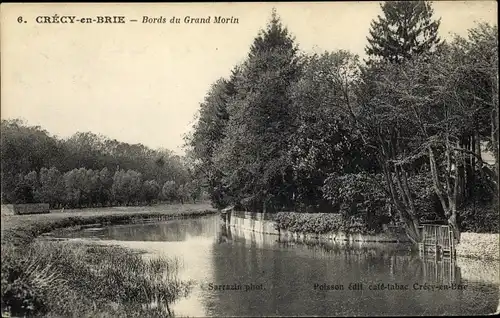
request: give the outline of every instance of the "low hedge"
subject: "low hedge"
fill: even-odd
[[[347,233],[374,234],[376,231],[368,229],[368,228],[361,218],[355,217],[346,218],[341,214],[334,213],[330,214],[322,213],[308,213],[286,212],[280,212],[276,214],[275,221],[275,228],[294,232],[307,233],[322,234],[330,232],[335,232],[339,231]]]

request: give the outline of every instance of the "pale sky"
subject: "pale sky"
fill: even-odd
[[[273,6],[301,48],[305,52],[345,49],[363,56],[371,20],[381,13],[379,2],[322,2],[316,3],[117,4],[1,4],[1,119],[20,118],[32,125],[40,125],[52,135],[67,137],[78,131],[90,131],[130,143],[140,143],[153,148],[163,147],[182,154],[183,134],[190,130],[195,115],[210,85],[220,77],[227,76],[234,65],[245,59],[254,38],[260,29],[265,27]],[[438,1],[433,4],[436,18],[441,17],[440,36],[448,39],[451,32],[463,35],[478,21],[496,24],[497,4],[493,1]],[[128,21],[124,24],[39,24],[34,20],[38,16],[54,16],[94,17],[100,15],[124,15]],[[171,17],[212,17],[219,15],[238,18],[239,24],[169,24]],[[143,16],[167,18],[167,24],[142,24]],[[17,23],[19,15],[28,23]],[[129,19],[140,20],[132,24]]]

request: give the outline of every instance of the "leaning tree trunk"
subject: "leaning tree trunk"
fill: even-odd
[[[455,167],[454,174],[454,178],[451,177],[452,170],[451,169],[451,148],[448,142],[445,152],[446,150],[447,166],[447,170],[445,174],[443,183],[440,179],[433,150],[431,146],[428,147],[429,160],[434,189],[439,199],[446,218],[455,238],[458,243],[460,242],[460,230],[458,225],[457,200],[459,189],[459,181],[460,169],[465,169],[462,165]],[[452,178],[453,179],[453,185],[452,186]]]
[[[409,191],[404,191],[403,184],[399,179],[397,168],[396,169],[396,176],[395,176],[397,183],[400,188],[401,195],[399,195],[395,187],[392,174],[387,164],[382,164],[385,180],[388,186],[390,196],[400,219],[404,224],[406,233],[411,242],[417,245],[421,240],[421,234],[419,228],[419,223],[416,217],[413,202]]]

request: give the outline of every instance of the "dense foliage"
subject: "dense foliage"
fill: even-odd
[[[322,234],[335,231],[344,231],[346,227],[346,222],[342,215],[338,214],[330,214],[326,215],[318,214],[298,213],[288,212],[278,212],[275,218],[275,224],[277,229],[285,229],[292,232]]]
[[[287,156],[290,140],[290,133],[293,129],[292,121],[293,115],[288,109],[291,102],[289,92],[291,84],[295,82],[300,72],[296,44],[274,13],[272,19],[266,30],[261,32],[252,45],[247,59],[243,64],[234,80],[235,90],[227,105],[229,118],[225,130],[225,136],[213,157],[214,164],[217,170],[222,172],[221,181],[227,188],[227,194],[241,205],[256,211],[274,211],[291,207],[293,203],[292,168]]]
[[[191,174],[186,163],[179,157],[166,150],[152,150],[140,144],[132,145],[89,133],[77,133],[68,139],[60,139],[51,136],[39,127],[29,126],[18,120],[1,120],[1,159],[2,203],[17,203],[48,202],[53,208],[64,207],[87,207],[117,205],[149,204],[159,201],[189,201],[199,199],[201,193],[198,184]]]
[[[473,225],[490,211],[498,211],[498,157],[495,165],[485,163],[481,154],[485,151],[498,152],[498,31],[496,26],[481,24],[470,30],[468,38],[456,36],[447,44],[438,37],[439,20],[434,19],[431,3],[423,1],[393,1],[382,4],[383,15],[373,22],[367,48],[369,63],[363,65],[355,55],[343,50],[309,55],[300,52],[288,30],[274,12],[268,25],[255,39],[244,62],[234,68],[231,76],[214,84],[201,105],[198,121],[187,141],[197,177],[202,181],[217,208],[233,205],[238,209],[267,212],[272,211],[331,212],[362,220],[370,230],[377,231],[383,224],[393,223],[405,228],[412,241],[419,241],[419,224],[429,221],[447,221],[459,241],[461,230],[477,229]],[[490,195],[481,208],[470,209],[479,198],[477,187],[486,177],[490,181],[485,189]]]
[[[390,202],[383,191],[383,177],[379,174],[370,174],[362,172],[354,174],[331,175],[325,182],[324,189],[325,197],[331,201],[338,204],[339,212],[347,219],[352,218],[356,218],[360,220],[370,229],[376,231],[380,231],[383,224],[389,223],[392,217]]]
[[[356,215],[347,216],[340,214],[307,213],[284,212],[278,212],[275,217],[275,225],[276,229],[283,229],[291,232],[302,233],[321,234],[339,232],[350,234],[374,234],[381,231],[381,229],[375,229],[370,227],[362,216]]]

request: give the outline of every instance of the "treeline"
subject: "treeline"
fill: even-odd
[[[213,84],[201,105],[198,120],[188,140],[196,174],[208,191],[216,208],[234,204],[240,209],[268,212],[281,211],[312,211],[341,213],[348,217],[361,218],[371,226],[380,226],[380,222],[393,222],[404,227],[413,240],[419,241],[418,225],[425,220],[443,220],[453,227],[457,240],[461,230],[498,231],[498,223],[498,97],[498,31],[496,26],[481,24],[471,30],[467,38],[457,37],[448,43],[438,37],[439,20],[434,20],[431,4],[423,1],[391,1],[381,4],[384,14],[372,23],[366,51],[370,58],[363,64],[356,55],[344,50],[311,55],[300,52],[292,37],[274,12],[267,28],[256,37],[244,62],[234,67],[230,78],[222,78]],[[480,156],[486,149],[494,153],[497,166],[487,165]]]
[[[67,139],[55,138],[39,127],[28,126],[19,120],[1,120],[1,159],[2,203],[17,203],[48,202],[52,208],[151,204],[159,201],[180,202],[196,200],[201,197],[201,190],[183,159],[166,150],[153,150],[140,144],[131,145],[91,133],[78,133]]]
[[[96,170],[82,168],[74,169],[62,174],[57,168],[53,167],[49,169],[42,168],[39,173],[32,171],[25,175],[18,174],[15,187],[12,194],[15,199],[12,203],[25,203],[42,202],[49,203],[52,208],[69,207],[73,208],[124,205],[142,205],[163,202],[196,202],[201,196],[201,190],[195,179],[179,185],[172,181],[166,181],[161,187],[156,180],[143,180],[142,174],[134,170],[118,170],[112,175],[107,168]]]

